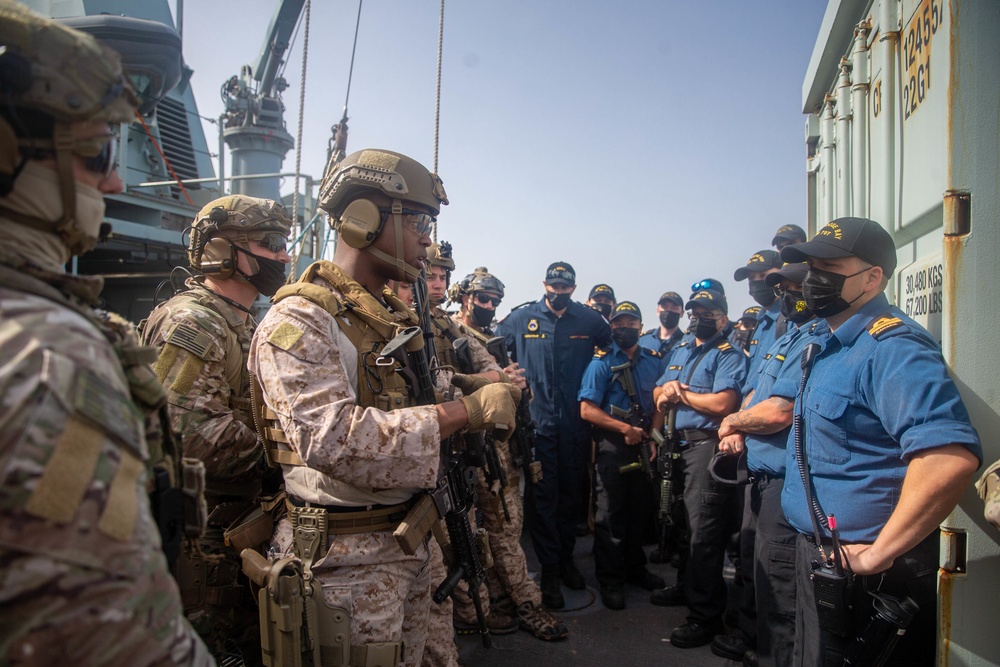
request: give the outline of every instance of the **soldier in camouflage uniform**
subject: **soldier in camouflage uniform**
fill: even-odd
[[[510,384],[490,384],[462,398],[433,405],[415,405],[396,364],[378,363],[381,349],[403,329],[417,324],[416,315],[385,286],[389,279],[415,282],[426,254],[434,217],[447,200],[440,179],[414,160],[386,150],[370,149],[352,153],[330,170],[321,188],[321,205],[330,215],[339,238],[333,262],[319,261],[310,266],[297,283],[281,288],[251,343],[249,368],[261,384],[269,456],[281,463],[289,502],[289,516],[279,522],[271,546],[272,556],[298,555],[317,602],[319,618],[328,612],[349,622],[350,664],[364,665],[374,655],[385,664],[421,665],[424,649],[432,585],[426,535],[408,555],[392,536],[402,514],[409,511],[421,489],[433,489],[441,473],[441,440],[464,428],[476,431],[512,424],[519,391]],[[318,627],[319,652],[334,650],[336,627]],[[324,540],[314,547],[317,532],[305,530],[305,519],[320,516]]]
[[[162,454],[160,443],[146,436],[158,433],[156,411],[165,399],[149,368],[150,351],[140,347],[124,320],[98,315],[92,308],[103,285],[100,278],[65,274],[65,263],[96,245],[104,219],[103,195],[122,191],[122,182],[115,169],[113,124],[133,120],[138,101],[116,54],[88,36],[37,16],[11,0],[0,0],[0,425],[0,594],[0,663],[12,665],[118,665],[125,666],[212,665],[216,664],[183,616],[177,587],[169,572],[146,489],[151,467]]]
[[[495,612],[515,613],[521,627],[540,639],[547,640],[563,639],[568,636],[568,627],[542,606],[541,590],[528,573],[526,558],[520,543],[523,526],[523,506],[520,491],[520,468],[515,466],[507,443],[498,443],[500,457],[505,465],[508,485],[504,493],[510,520],[506,520],[496,512],[495,504],[481,503],[479,509],[483,512],[484,524],[488,532],[494,567],[487,573],[491,603]],[[461,310],[452,316],[454,321],[482,345],[495,336],[489,327],[504,295],[504,284],[481,266],[454,286],[452,299],[460,304]],[[503,370],[520,388],[527,389],[523,371],[516,362]],[[461,621],[470,621],[471,602],[456,605]],[[480,493],[484,492],[486,479],[480,474]]]
[[[153,368],[167,392],[171,425],[182,436],[186,455],[200,459],[205,464],[208,523],[200,548],[209,558],[181,556],[176,571],[186,614],[219,661],[243,659],[246,665],[261,664],[258,612],[242,575],[238,550],[227,546],[223,533],[258,505],[266,462],[252,419],[249,374],[246,367],[248,349],[256,323],[249,309],[260,294],[272,296],[285,280],[285,266],[290,260],[285,248],[292,222],[282,206],[274,201],[233,194],[210,202],[198,213],[190,231],[189,265],[203,275],[186,280],[187,289],[158,306],[140,327],[144,344],[156,347],[160,354]],[[265,530],[260,539],[270,539],[270,530]]]
[[[427,297],[430,305],[436,350],[441,367],[437,376],[438,390],[447,395],[461,396],[461,391],[450,386],[450,377],[457,372],[475,373],[490,382],[506,381],[506,377],[487,350],[461,325],[453,322],[441,306],[445,300],[451,273],[455,267],[450,243],[444,242],[430,246],[426,263]],[[464,581],[456,593],[456,605],[449,599],[439,605],[433,605],[428,621],[429,633],[423,661],[424,667],[457,667],[458,659],[454,638],[455,629],[461,634],[475,634],[479,631],[473,604]],[[481,597],[488,626],[492,634],[507,634],[518,630],[517,620],[510,614],[504,614],[490,609],[488,591],[483,583]],[[432,544],[432,581],[442,581],[448,572],[436,544]],[[465,337],[469,346],[472,368],[462,369],[454,348],[454,341]],[[479,469],[476,508],[482,507],[491,491],[486,485],[483,471]],[[469,518],[475,520],[474,511]]]

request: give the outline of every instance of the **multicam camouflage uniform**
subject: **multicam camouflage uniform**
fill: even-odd
[[[332,263],[323,261],[314,264],[293,288],[307,284],[329,295],[324,306],[316,302],[324,297],[279,296],[255,332],[251,346],[249,369],[260,380],[266,405],[274,414],[289,444],[280,446],[302,458],[304,465],[281,465],[290,502],[328,507],[329,519],[336,520],[336,509],[408,504],[420,490],[436,486],[440,461],[440,431],[435,406],[407,407],[408,397],[390,392],[394,373],[374,364],[377,354],[368,343],[363,351],[353,344],[346,329],[359,334],[362,320],[389,329],[417,324],[412,312],[387,289],[380,295],[391,311]],[[426,641],[431,582],[426,541],[409,557],[400,549],[389,529],[348,534],[330,534],[327,548],[311,566],[326,606],[346,608],[352,617],[351,640],[353,645],[405,641],[404,664],[410,667],[420,665]],[[271,545],[271,556],[293,553],[293,532],[289,518],[279,522]],[[390,337],[378,333],[374,344],[378,350]],[[374,327],[365,325],[365,335],[376,335]]]
[[[153,370],[167,392],[171,425],[183,437],[185,456],[199,458],[206,466],[206,497],[209,513],[207,529],[199,545],[209,559],[182,557],[178,565],[178,577],[186,615],[217,656],[227,654],[226,639],[234,641],[249,666],[260,662],[259,626],[256,605],[240,576],[240,556],[225,544],[223,533],[243,514],[253,508],[260,492],[264,468],[263,451],[253,426],[250,408],[250,378],[245,365],[255,322],[250,316],[245,324],[240,313],[196,278],[186,281],[187,291],[178,294],[155,309],[141,328],[144,343],[160,351]]]
[[[168,570],[146,490],[151,452],[159,447],[146,441],[146,433],[154,430],[143,411],[158,407],[150,370],[138,363],[125,370],[122,362],[144,357],[137,343],[88,312],[79,296],[94,297],[101,287],[88,278],[45,273],[6,255],[0,258],[0,425],[0,578],[0,653],[10,665],[98,664],[103,665],[210,665],[215,663],[183,617],[177,587]]]

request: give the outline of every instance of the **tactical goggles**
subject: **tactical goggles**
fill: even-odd
[[[409,228],[419,236],[425,236],[430,234],[436,221],[436,217],[421,211],[406,209],[401,209],[400,213],[403,215],[402,224]],[[380,208],[379,210],[383,217],[383,224],[388,217],[393,211],[389,208]]]
[[[275,253],[286,250],[287,248],[287,238],[281,232],[265,232],[260,238],[254,239],[259,246]]]
[[[108,140],[102,147],[100,152],[95,156],[83,158],[84,162],[84,167],[90,172],[101,175],[103,178],[107,178],[117,169],[118,165],[117,147],[118,147],[118,131],[109,131],[109,132],[84,139],[87,141],[104,138]]]
[[[499,307],[502,299],[488,295],[481,292],[478,292],[474,295],[477,302],[483,305],[492,304],[494,308]]]

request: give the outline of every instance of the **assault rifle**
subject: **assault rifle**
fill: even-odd
[[[541,463],[533,460],[535,441],[535,424],[531,417],[529,406],[530,400],[530,391],[525,391],[517,406],[516,417],[516,427],[509,442],[512,459],[514,465],[526,471],[525,479],[526,489],[530,491],[531,484],[541,481]],[[504,337],[493,337],[485,343],[487,350],[502,368],[506,368],[511,364],[511,360]]]
[[[630,406],[628,411],[612,405],[610,409],[610,415],[646,432],[651,424],[650,416],[642,407],[633,373],[632,361],[630,360],[620,365],[611,367],[612,377],[617,379],[621,384],[629,398]],[[650,452],[647,439],[643,439],[638,445],[638,461],[619,467],[619,473],[625,473],[640,469],[650,480],[654,479],[654,472],[650,463]]]
[[[495,513],[502,508],[505,521],[510,521],[510,516],[505,494],[508,482],[506,473],[500,459],[495,442],[492,436],[481,433],[465,434],[466,452],[470,458],[474,458],[476,467],[482,468],[487,486],[490,490],[491,502]],[[477,372],[473,362],[471,349],[467,338],[460,337],[453,341],[453,345],[461,372],[471,375]]]
[[[653,562],[666,562],[670,532],[673,525],[673,501],[674,467],[676,460],[680,457],[679,448],[679,440],[675,425],[676,415],[676,408],[672,407],[667,414],[666,434],[661,434],[659,430],[654,430],[652,435],[658,446],[657,469],[660,479],[660,497],[657,517],[660,523],[660,532],[657,552],[661,560]]]
[[[492,645],[479,591],[487,575],[480,556],[489,557],[485,532],[481,529],[474,535],[469,522],[469,514],[476,499],[476,473],[469,461],[470,455],[464,452],[452,454],[452,438],[441,442],[442,475],[434,489],[422,497],[393,534],[404,553],[413,555],[429,531],[433,530],[442,547],[449,570],[446,579],[434,591],[432,598],[438,605],[452,594],[460,581],[466,579],[476,611],[477,622],[483,645],[488,648]],[[383,349],[378,363],[399,363],[413,394],[421,405],[436,404],[432,372],[437,368],[437,355],[433,340],[433,331],[427,299],[425,278],[420,277],[414,287],[414,295],[422,326],[405,328]],[[443,517],[447,531],[447,539],[440,535],[440,521]]]

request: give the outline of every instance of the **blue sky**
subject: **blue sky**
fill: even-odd
[[[577,268],[580,302],[596,282],[610,283],[620,299],[635,300],[645,312],[645,326],[656,324],[655,300],[665,289],[687,293],[693,281],[710,276],[723,280],[734,316],[750,303],[745,284],[732,281],[733,271],[769,242],[777,226],[805,221],[805,152],[801,86],[826,5],[816,0],[596,1],[592,0],[456,0],[446,3],[439,168],[451,201],[439,218],[439,238],[453,243],[459,277],[484,264],[508,286],[501,311],[541,296],[544,270],[551,261],[566,260]],[[428,0],[366,0],[363,8],[351,94],[349,151],[370,147],[388,147],[432,165],[439,3]],[[223,81],[256,58],[276,2],[272,0],[185,2],[184,48],[201,114],[216,118],[223,109],[218,92]],[[316,0],[312,6],[302,162],[303,172],[321,176],[331,127],[341,117],[358,4]],[[294,137],[298,117],[302,37],[300,31],[287,64],[286,121]],[[217,130],[205,125],[213,150]],[[294,151],[286,157],[285,170],[294,169]]]

